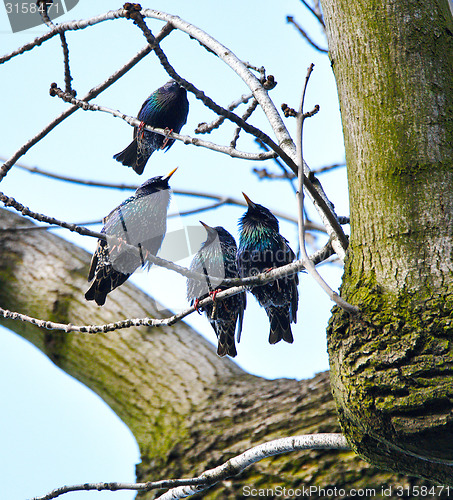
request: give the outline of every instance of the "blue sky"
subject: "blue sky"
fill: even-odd
[[[63,373],[32,346],[4,328],[0,328],[0,396],[3,402],[0,417],[0,477],[4,498],[19,500],[45,493],[60,485],[94,481],[134,481],[134,464],[139,461],[138,450],[129,431],[97,396]],[[215,3],[201,0],[187,1],[143,1],[142,6],[175,14],[210,33],[241,59],[265,68],[279,83],[270,94],[278,108],[283,101],[297,108],[307,68],[314,61],[315,67],[307,94],[307,110],[319,103],[322,111],[306,123],[304,142],[305,161],[313,168],[343,161],[344,151],[335,85],[328,57],[310,49],[293,27],[286,23],[286,15],[293,15],[321,45],[325,45],[319,26],[298,0]],[[19,160],[63,175],[135,185],[179,167],[171,182],[173,188],[203,191],[240,198],[242,191],[268,208],[295,215],[295,199],[287,182],[259,180],[250,170],[255,167],[277,171],[272,161],[257,164],[177,143],[166,153],[157,152],[150,160],[141,178],[111,158],[131,141],[132,127],[106,114],[78,111]],[[236,360],[246,371],[269,378],[286,377],[302,379],[328,368],[325,331],[332,303],[305,273],[300,276],[299,322],[293,328],[295,344],[268,345],[268,319],[249,295],[242,339]],[[51,81],[63,86],[63,65],[58,37],[0,67],[2,122],[1,157],[8,157],[68,106],[47,94]],[[130,192],[74,186],[13,169],[1,184],[0,190],[34,210],[71,222],[100,219],[128,196]],[[111,74],[146,44],[142,34],[131,22],[123,19],[67,34],[74,87],[80,97]],[[161,45],[177,71],[224,107],[249,89],[225,66],[182,33],[174,33]],[[93,102],[136,116],[144,99],[169,78],[152,54]],[[167,271],[153,270],[149,273],[138,273],[131,280],[161,301],[165,306],[175,309],[186,306],[184,280]],[[226,207],[175,221],[171,224],[198,224],[199,218],[211,226],[222,225],[237,237],[237,221],[245,209],[238,207]],[[319,177],[326,192],[340,215],[348,215],[346,176],[344,168]],[[0,5],[0,48],[5,54],[48,30],[42,27],[12,34],[4,8]],[[119,7],[109,1],[81,2],[58,22],[85,18]],[[191,96],[189,118],[181,133],[191,135],[199,122],[212,120],[215,116]],[[66,495],[68,499],[112,498],[124,500],[134,498],[134,492],[74,493]],[[215,335],[205,318],[192,314],[187,322],[214,343]],[[340,282],[341,268],[323,265],[320,270],[335,290]],[[61,230],[53,231],[92,252],[96,242]],[[200,201],[174,195],[171,212],[200,205]],[[228,144],[234,128],[228,124],[206,139]],[[282,220],[281,232],[297,249],[297,227]],[[256,112],[250,122],[271,134],[262,112]],[[238,145],[241,149],[257,150],[251,139],[241,138]],[[150,27],[156,34],[163,23],[149,20]],[[291,134],[295,132],[295,120],[284,120]],[[315,210],[308,204],[309,214],[316,219]]]

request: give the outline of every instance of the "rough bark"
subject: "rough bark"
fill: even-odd
[[[351,238],[341,295],[362,310],[357,317],[351,318],[339,311],[333,315],[328,334],[332,387],[343,430],[356,450],[372,463],[396,471],[432,479],[445,484],[453,485],[453,406],[452,401],[453,359],[452,330],[453,282],[452,237],[453,229],[453,21],[447,0],[356,0],[324,0],[323,5],[327,26],[330,55],[337,83],[344,130],[351,208]]]
[[[214,347],[184,323],[163,329],[136,328],[94,335],[48,331],[23,322],[2,319],[2,324],[31,341],[60,367],[99,394],[131,429],[140,447],[142,461],[137,467],[137,477],[140,481],[196,475],[255,445],[278,437],[319,432],[338,432],[339,428],[329,384],[328,373],[319,374],[311,380],[299,381],[284,379],[270,381],[247,374],[228,359],[217,358]],[[113,293],[104,307],[100,308],[83,299],[90,256],[86,252],[62,239],[43,231],[12,231],[7,228],[34,224],[8,211],[0,210],[0,303],[2,307],[49,320],[77,324],[100,324],[128,317],[159,317],[167,313],[158,311],[153,300],[127,282]],[[312,451],[297,453],[265,460],[248,469],[239,477],[221,484],[203,494],[203,498],[240,498],[245,484],[258,488],[316,486],[323,488],[376,488],[378,494],[383,486],[406,486],[428,484],[420,481],[378,470],[362,461],[352,452]],[[324,498],[323,492],[313,494],[311,498]],[[153,498],[153,492],[140,498]],[[398,498],[395,488],[391,498]]]

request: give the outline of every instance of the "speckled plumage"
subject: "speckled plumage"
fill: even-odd
[[[124,201],[109,214],[104,220],[105,224],[101,232],[106,234],[108,241],[98,240],[97,248],[92,258],[88,277],[88,281],[94,280],[85,295],[86,300],[95,300],[98,305],[103,305],[108,294],[126,281],[131,274],[140,266],[150,266],[151,264],[147,259],[147,252],[155,256],[159,250],[166,232],[166,225],[167,211],[170,199],[170,194],[168,180],[176,169],[164,177],[159,176],[149,179],[136,190],[135,194]],[[122,239],[125,243],[137,247],[139,251],[128,251],[117,238]]]
[[[236,260],[237,245],[230,233],[220,226],[213,228],[202,223],[207,232],[207,238],[193,258],[190,269],[208,276],[223,278],[238,278],[238,272]],[[246,296],[244,292],[203,307],[204,312],[216,334],[218,341],[217,355],[222,356],[228,355],[234,358],[237,353],[235,343],[235,331],[237,325],[237,334],[239,343],[242,328],[243,316],[246,305]],[[203,282],[188,278],[187,283],[187,297],[192,306],[196,299],[202,299],[208,296],[209,292],[219,289],[223,290],[226,288],[208,278]]]
[[[138,114],[137,118],[147,125],[158,128],[167,128],[178,134],[185,123],[186,124],[189,107],[186,90],[173,80],[171,80],[155,91],[145,100]],[[166,139],[163,135],[144,130],[143,132],[136,128],[134,128],[133,140],[129,146],[119,153],[115,154],[113,158],[122,163],[123,165],[132,167],[137,174],[142,174],[145,166],[149,158],[154,151],[162,148]],[[169,139],[164,147],[167,151],[173,144],[175,139]]]
[[[248,209],[239,221],[240,231],[239,247],[237,255],[239,273],[241,277],[256,275],[269,269],[285,265],[295,260],[295,255],[287,241],[279,232],[279,222],[268,209],[261,205],[253,203],[248,197],[244,195],[248,205]],[[298,275],[281,278],[261,286],[253,286],[250,290],[261,306],[265,309],[269,319],[270,325],[269,343],[274,344],[283,339],[287,342],[292,343],[291,323],[296,323],[297,319],[298,299]]]

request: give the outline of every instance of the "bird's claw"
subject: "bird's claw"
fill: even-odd
[[[144,136],[144,132],[145,122],[143,121],[142,120],[138,128],[138,136],[140,140],[142,140]]]
[[[161,149],[165,149],[170,139],[169,136],[173,131],[173,129],[170,129],[166,127],[165,130],[166,134],[162,145],[161,148]]]
[[[216,290],[209,292],[209,294],[211,297],[213,302],[215,302],[217,294],[221,291],[220,289],[216,289]]]
[[[199,302],[201,301],[197,298],[196,300],[195,298],[194,304],[194,308],[197,312],[197,313],[201,315],[202,313],[199,308]]]

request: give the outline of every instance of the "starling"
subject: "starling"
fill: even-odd
[[[207,238],[193,258],[190,269],[206,275],[206,280],[202,282],[189,278],[187,282],[187,296],[191,306],[214,292],[214,300],[216,290],[224,290],[228,287],[220,285],[224,278],[238,278],[238,272],[236,260],[237,248],[236,242],[230,233],[220,226],[213,228],[201,222],[207,232]],[[235,343],[235,332],[237,323],[237,335],[239,343],[242,329],[243,316],[246,305],[246,296],[245,291],[220,301],[215,301],[202,308],[216,334],[218,341],[217,355],[222,356],[228,355],[234,358],[237,354]]]
[[[126,166],[132,167],[137,174],[142,174],[145,166],[149,158],[154,151],[158,149],[164,149],[168,150],[174,143],[174,139],[169,139],[162,135],[141,129],[145,125],[149,125],[153,127],[167,129],[173,132],[179,133],[183,125],[186,124],[189,107],[186,90],[173,80],[171,80],[152,93],[143,104],[139,112],[137,117],[142,123],[140,127],[134,129],[133,140],[129,146],[119,153],[112,157]]]
[[[279,232],[279,223],[275,216],[265,207],[252,202],[244,193],[248,209],[239,221],[240,232],[239,249],[237,254],[240,277],[252,276],[273,268],[280,267],[290,263],[296,258],[287,241]],[[269,343],[274,344],[282,340],[292,344],[293,338],[290,325],[297,322],[298,296],[298,276],[295,274],[291,276],[284,277],[260,286],[252,286],[250,290],[262,307],[264,307],[269,318],[270,326]]]
[[[112,211],[104,220],[105,224],[101,232],[106,234],[107,241],[99,239],[97,247],[92,259],[88,277],[88,281],[94,280],[85,295],[86,300],[95,300],[98,305],[104,305],[108,293],[124,283],[133,272],[140,266],[149,266],[153,265],[147,258],[148,253],[155,256],[159,250],[166,232],[166,225],[167,211],[170,199],[170,188],[168,182],[176,169],[167,175],[154,177],[148,180],[137,189],[134,195],[128,198]],[[136,247],[136,250],[124,245],[123,243]]]

